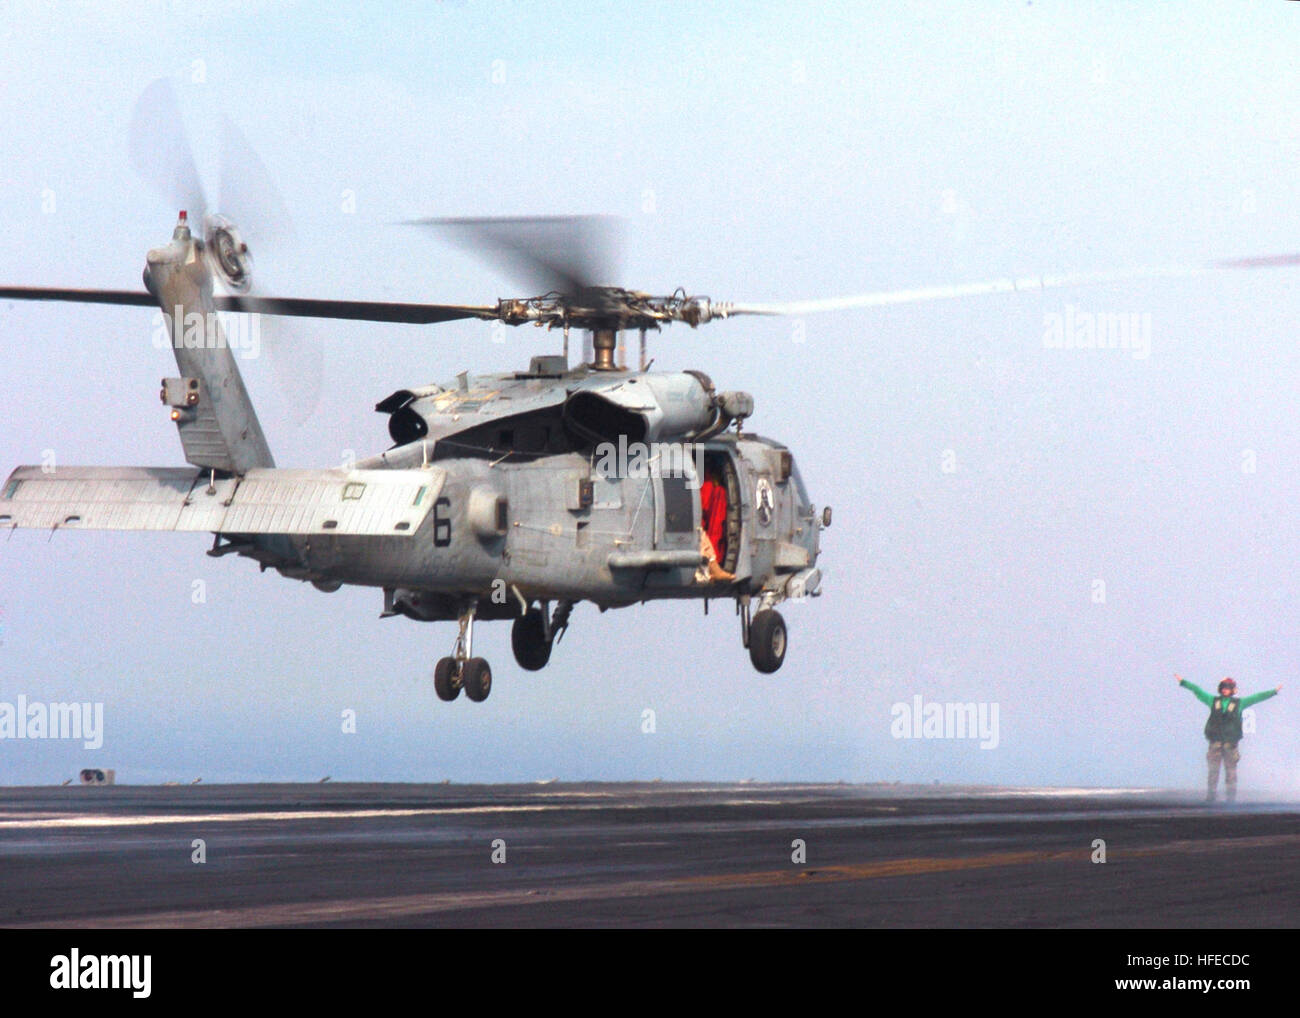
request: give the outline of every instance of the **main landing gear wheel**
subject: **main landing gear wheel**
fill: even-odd
[[[434,672],[434,688],[439,698],[444,701],[451,701],[457,699],[462,687],[462,681],[459,668],[456,661],[451,657],[444,657],[437,662]]]
[[[749,632],[749,651],[753,665],[760,673],[775,673],[782,665],[786,651],[787,641],[786,627],[782,616],[775,609],[765,609],[758,612],[752,619]]]
[[[444,701],[455,700],[463,688],[471,701],[482,702],[489,695],[491,687],[491,670],[485,659],[472,657],[472,631],[475,614],[475,604],[470,604],[459,617],[459,631],[452,655],[439,660],[434,670],[434,684],[437,695]]]
[[[513,652],[517,662],[524,670],[537,671],[545,667],[549,660],[552,648],[552,641],[546,639],[545,630],[545,618],[540,610],[533,608],[515,620],[512,627],[511,639]]]
[[[486,699],[490,692],[492,679],[490,667],[485,659],[479,658],[470,658],[464,662],[461,671],[461,683],[469,699],[475,702],[481,702]]]

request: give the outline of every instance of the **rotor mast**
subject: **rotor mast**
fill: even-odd
[[[592,369],[599,371],[611,371],[620,370],[615,361],[615,352],[617,344],[617,331],[612,328],[597,328],[592,330],[593,356]]]

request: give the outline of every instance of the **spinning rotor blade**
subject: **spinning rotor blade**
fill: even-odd
[[[137,100],[130,128],[129,155],[134,170],[163,196],[173,209],[185,209],[192,215],[192,222],[202,225],[208,207],[191,147],[185,132],[180,110],[173,87],[168,79],[160,78],[149,85]]]
[[[0,289],[0,299],[43,301],[55,301],[130,306],[157,307],[157,301],[145,291],[120,291],[56,288],[9,287]]]
[[[731,303],[726,306],[726,315],[801,315],[849,309],[916,303],[995,293],[1034,291],[1145,278],[1184,278],[1210,274],[1221,270],[1280,267],[1300,265],[1300,254],[1280,255],[1215,261],[1199,266],[1172,266],[1105,272],[1007,278],[968,284],[879,292],[861,295],[778,303]]]
[[[220,212],[238,224],[255,251],[265,252],[268,241],[294,241],[295,233],[290,215],[268,169],[241,131],[226,117],[221,119],[221,143]]]
[[[1300,253],[1290,254],[1233,259],[1220,261],[1213,263],[1213,268],[1228,269],[1289,267],[1300,264]]]
[[[415,324],[431,324],[472,318],[489,319],[498,317],[495,306],[472,306],[284,298],[235,295],[214,298],[219,310],[282,316]]]
[[[498,317],[494,306],[471,306],[283,298],[240,295],[216,295],[213,299],[216,310],[281,316],[417,324],[428,324],[473,318],[490,319]],[[157,308],[156,298],[144,291],[97,290],[60,288],[0,287],[0,299],[71,302]]]
[[[129,155],[134,170],[166,199],[173,209],[186,209],[195,228],[206,233],[206,217],[216,211],[233,220],[247,236],[262,241],[271,237],[293,237],[291,219],[265,165],[241,131],[227,118],[221,117],[220,174],[219,208],[212,207],[208,202],[174,88],[169,78],[160,78],[151,83],[137,99],[130,128]]]
[[[559,293],[575,304],[590,304],[593,292],[612,282],[618,268],[617,220],[612,216],[581,216],[458,218],[430,218],[408,221],[408,225],[430,226],[457,245],[490,262],[498,262],[525,279],[537,294]]]
[[[220,208],[214,209],[205,202],[192,149],[185,132],[176,95],[168,78],[152,82],[138,100],[132,126],[131,153],[134,169],[157,186],[167,198],[192,212],[191,223],[204,242],[212,274],[233,296],[213,295],[217,310],[267,310],[248,306],[258,284],[253,268],[253,251],[265,255],[271,244],[293,240],[292,221],[265,165],[242,133],[228,118],[220,117]],[[264,346],[279,387],[287,392],[304,419],[318,405],[324,376],[324,349],[318,338],[293,336],[292,330],[269,323],[263,334]],[[304,315],[310,302],[289,302],[279,314]],[[349,317],[358,316],[357,308],[350,308]]]
[[[238,227],[239,240],[265,259],[264,264],[284,263],[283,253],[296,239],[291,217],[266,165],[241,131],[227,118],[221,116],[220,181],[221,216],[204,222],[204,231],[211,252],[213,242],[222,242],[222,230],[232,219]],[[295,328],[275,317],[260,323],[264,347],[276,387],[288,396],[295,423],[304,424],[317,408],[324,388],[325,348],[318,335],[299,326]],[[230,286],[231,296],[216,299],[220,310],[237,310],[270,315],[269,307],[256,303],[265,299],[260,296],[259,275],[253,271],[250,284]],[[277,312],[300,317],[312,302],[288,301],[293,309]]]

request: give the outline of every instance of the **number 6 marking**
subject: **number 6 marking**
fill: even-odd
[[[435,501],[434,510],[434,546],[439,547],[450,546],[452,533],[452,525],[450,517],[446,512],[451,504],[448,497],[440,497]]]

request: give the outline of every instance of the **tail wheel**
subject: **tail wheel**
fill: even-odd
[[[475,702],[481,702],[486,699],[490,692],[492,680],[491,671],[487,661],[481,658],[470,658],[463,663],[462,670],[462,685],[469,699]]]
[[[439,698],[444,701],[451,701],[457,698],[462,687],[456,661],[450,657],[444,657],[437,662],[434,672],[434,688]]]
[[[783,617],[775,609],[763,609],[754,616],[750,625],[749,640],[749,651],[753,665],[760,673],[775,673],[782,666],[787,646],[787,632]]]
[[[512,629],[511,639],[514,655],[519,665],[526,670],[535,671],[542,669],[548,663],[553,643],[545,638],[545,621],[540,610],[531,608],[527,613],[515,620]]]

